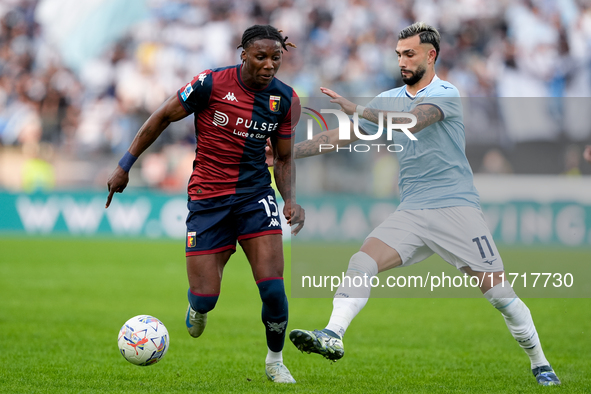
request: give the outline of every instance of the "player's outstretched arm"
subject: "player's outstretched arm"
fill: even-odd
[[[342,147],[360,139],[355,135],[352,122],[350,125],[350,133],[351,139],[347,140],[339,140],[339,129],[332,129],[315,135],[312,139],[300,142],[294,146],[294,158],[297,159],[331,152],[335,150],[337,146]],[[353,113],[356,105],[345,99],[333,91],[327,88],[321,87],[321,92],[331,97],[331,102],[341,105],[342,110],[349,115]]]
[[[331,152],[340,147],[346,146],[359,139],[355,133],[354,128],[352,123],[350,123],[350,139],[339,139],[339,129],[332,129],[315,135],[312,139],[300,142],[294,146],[294,158],[297,159]],[[331,102],[339,104],[344,112],[350,115],[355,111],[356,104],[351,102],[329,89],[321,87],[321,92],[331,97]]]
[[[297,159],[331,152],[335,150],[338,143],[339,147],[345,146],[358,139],[353,132],[353,127],[351,123],[351,128],[350,133],[352,137],[350,140],[338,140],[339,133],[339,129],[334,129],[323,132],[316,135],[310,140],[306,140],[299,143],[295,144],[293,152],[293,158]],[[274,155],[275,149],[269,140],[266,147],[266,162],[269,167],[274,167]]]
[[[109,193],[105,208],[109,207],[114,193],[121,193],[126,187],[129,181],[129,170],[134,161],[155,141],[166,127],[171,123],[179,120],[187,116],[188,114],[180,103],[175,94],[166,100],[148,119],[141,127],[137,133],[128,151],[117,167],[111,175],[107,183]]]
[[[418,132],[432,124],[436,123],[438,121],[442,120],[443,117],[440,109],[433,105],[427,104],[422,104],[414,108],[410,113],[416,117],[417,121],[416,125],[408,129],[413,134]],[[366,107],[363,111],[363,118],[373,123],[378,124],[379,122],[379,113],[381,112],[385,114],[390,111]],[[401,117],[397,118],[392,118],[392,123],[402,125],[400,124],[410,123],[410,119],[406,117]]]
[[[283,212],[288,224],[292,227],[292,234],[296,235],[303,227],[305,219],[305,212],[303,208],[295,202],[295,188],[292,188],[292,174],[295,178],[295,166],[292,159],[292,139],[283,139],[273,138],[274,170],[275,181],[278,189],[284,201],[284,207]]]
[[[417,124],[408,130],[414,134],[443,118],[440,109],[433,105],[427,104],[421,104],[423,105],[418,105],[409,113],[414,115],[417,119]],[[321,87],[321,92],[332,98],[330,101],[340,105],[342,111],[349,115],[353,115],[358,109],[358,105],[348,100],[329,89]],[[367,120],[375,124],[379,124],[379,113],[381,112],[385,114],[392,111],[372,108],[363,107],[363,112],[359,114]],[[393,118],[391,123],[400,124],[410,123],[410,119],[406,117],[402,117],[398,118]]]
[[[353,131],[353,124],[350,123],[350,133],[351,138],[347,140],[339,140],[339,129],[331,129],[315,135],[311,140],[305,140],[294,145],[294,158],[297,159],[331,152],[335,150],[337,146],[342,147],[347,145],[359,139]]]
[[[356,111],[358,105],[346,99],[330,89],[324,87],[320,87],[321,92],[332,98],[329,102],[338,104],[342,107],[340,109],[348,115],[353,115]]]
[[[355,135],[353,124],[350,122],[350,139],[339,139],[339,128],[331,129],[315,135],[312,139],[303,141],[295,144],[293,154],[294,159],[298,159],[311,156],[332,152],[338,147],[346,146],[360,138]],[[320,87],[321,91],[334,99],[330,102],[338,103],[343,107],[345,104],[348,108],[352,105],[356,105],[343,98],[331,90],[326,88]],[[271,167],[270,157],[274,150],[272,145],[268,144],[266,152],[267,160],[267,164]]]

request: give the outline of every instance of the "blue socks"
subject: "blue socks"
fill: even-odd
[[[213,310],[216,304],[220,294],[205,294],[193,293],[189,288],[188,295],[188,299],[192,309],[201,314],[203,314]]]
[[[281,352],[283,348],[285,338],[288,319],[288,303],[284,286],[283,278],[275,277],[259,280],[257,284],[262,302],[262,321],[265,326],[267,343],[268,349],[273,352]],[[191,308],[197,312],[203,314],[213,310],[219,297],[219,294],[203,294],[195,293],[189,290],[188,297]]]
[[[274,352],[279,352],[283,349],[288,319],[288,302],[285,292],[283,278],[266,278],[257,281],[257,284],[263,304],[262,309],[262,320],[266,330],[267,345],[269,349]]]

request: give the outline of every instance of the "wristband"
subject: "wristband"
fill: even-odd
[[[356,106],[356,111],[359,116],[359,117],[363,118],[363,114],[366,107],[359,105]]]
[[[119,162],[119,166],[126,172],[129,172],[130,169],[137,159],[137,158],[128,151],[126,151],[126,152]]]

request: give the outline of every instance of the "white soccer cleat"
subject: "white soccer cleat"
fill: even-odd
[[[186,316],[186,326],[189,333],[192,337],[197,338],[201,336],[206,326],[207,320],[207,313],[201,314],[193,310],[189,304]]]
[[[268,379],[276,383],[296,383],[295,379],[292,376],[290,372],[284,364],[280,362],[275,362],[266,364],[266,374]]]

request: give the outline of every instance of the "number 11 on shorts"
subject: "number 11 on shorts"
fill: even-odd
[[[485,252],[480,241],[481,239],[485,241],[489,251],[491,255],[491,257],[495,255],[494,254],[490,244],[487,238],[487,236],[481,236],[480,238],[476,237],[471,240],[476,243],[480,252],[482,259],[486,258]]]

